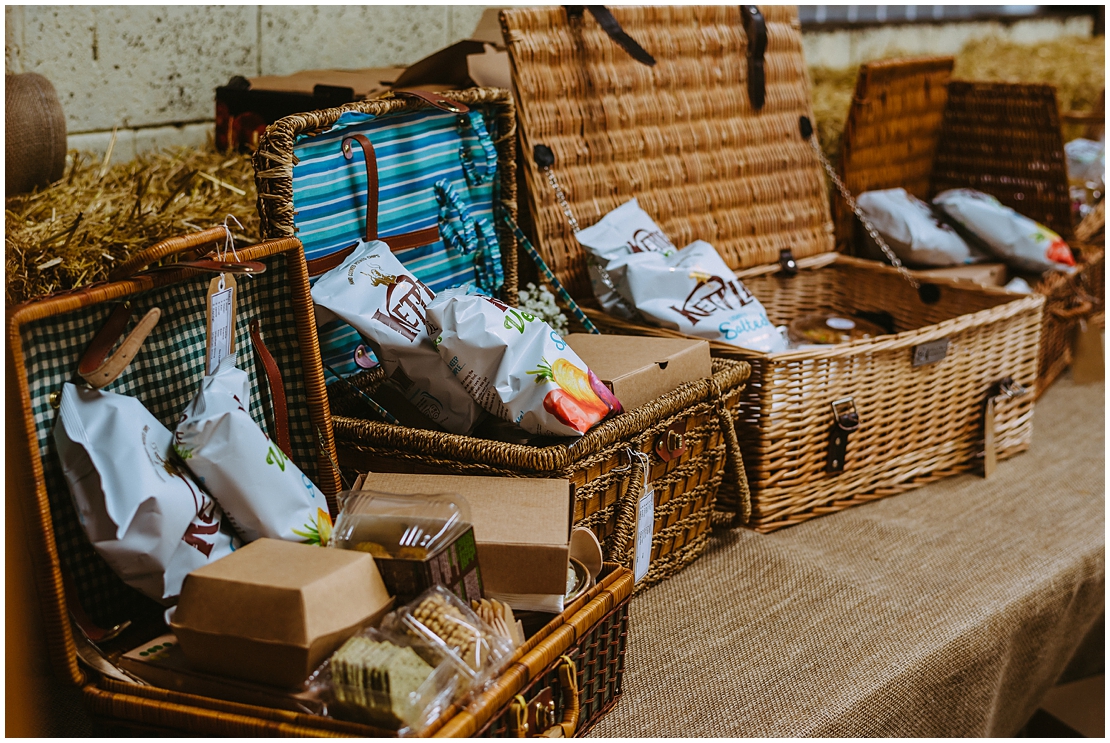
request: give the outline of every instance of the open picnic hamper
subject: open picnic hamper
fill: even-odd
[[[655,521],[650,568],[643,585],[658,581],[692,561],[706,548],[719,485],[729,472],[743,471],[729,408],[735,405],[749,368],[743,362],[716,361],[711,378],[692,381],[660,399],[601,424],[580,439],[543,441],[540,445],[501,442],[384,422],[365,403],[387,379],[380,366],[351,375],[345,381],[329,380],[340,466],[359,472],[457,473],[569,479],[575,486],[574,522],[591,528],[602,543],[607,559],[631,567],[636,505],[647,478],[655,493]],[[423,99],[398,97],[365,101],[330,110],[288,117],[273,124],[262,137],[255,157],[263,235],[307,235],[321,220],[340,227],[317,243],[306,243],[310,274],[316,275],[336,264],[327,258],[363,235],[367,186],[361,161],[348,166],[333,155],[336,167],[356,169],[350,190],[327,196],[325,206],[317,208],[311,178],[319,174],[300,170],[322,147],[337,150],[344,131],[331,128],[348,112],[369,116],[356,127],[381,151],[388,133],[422,117],[454,127],[456,115],[448,109],[459,104],[482,112],[499,160],[492,213],[480,212],[496,222],[506,271],[501,297],[510,305],[516,305],[516,241],[509,226],[516,217],[516,120],[511,95],[505,90],[471,89],[442,94],[438,109]],[[382,196],[378,212],[382,234],[419,228],[422,210],[430,207],[428,223],[435,225],[435,201],[426,198],[401,221],[387,226],[388,215],[397,213],[385,199],[390,187],[388,171],[376,173]],[[395,247],[396,256],[435,292],[461,282],[458,276],[437,276],[410,253]],[[324,349],[324,364],[350,363],[350,350],[331,355]]]
[[[623,50],[591,15],[556,8],[504,10],[501,15],[517,103],[527,199],[526,215],[539,255],[602,332],[675,336],[679,332],[609,317],[594,302],[587,273],[587,254],[576,241],[571,216],[585,228],[633,196],[677,247],[699,238],[711,243],[779,326],[799,315],[825,311],[884,320],[894,333],[830,347],[765,354],[711,340],[714,357],[746,361],[752,370],[736,411],[736,427],[750,490],[748,526],[764,533],[974,468],[984,456],[984,438],[993,439],[993,454],[1004,458],[1029,447],[1034,396],[1014,394],[1035,384],[1042,299],[940,280],[921,293],[895,268],[833,254],[834,235],[822,165],[800,118],[812,116],[798,19],[793,7],[671,7],[613,7],[619,26],[655,59],[651,66]],[[539,144],[550,148],[555,162],[545,166],[530,155]],[[994,398],[991,432],[985,432],[987,398]],[[731,501],[727,487],[744,485],[727,479],[718,500]],[[552,180],[560,183],[565,203],[553,194]]]
[[[1048,273],[1034,288],[1045,300],[1036,392],[1039,396],[1071,362],[1072,332],[1081,319],[1100,313],[1104,304],[1099,278],[1104,272],[1102,249],[1078,239],[1073,226],[1067,172],[1055,89],[1051,85],[960,81],[950,79],[954,61],[951,56],[874,61],[861,65],[842,138],[838,171],[848,189],[854,193],[899,187],[924,200],[950,188],[971,188],[992,195],[1002,203],[1059,233],[1079,253],[1075,275]],[[858,220],[842,201],[834,197],[838,250],[851,253]]]
[[[164,241],[132,257],[113,274],[120,279],[29,301],[8,310],[9,371],[18,384],[23,434],[16,442],[24,529],[31,546],[52,666],[60,680],[83,687],[84,702],[92,717],[109,730],[216,735],[307,735],[388,736],[390,731],[336,719],[140,684],[117,668],[120,654],[165,632],[161,606],[123,583],[91,546],[80,524],[61,472],[53,436],[57,391],[75,375],[80,360],[111,317],[124,317],[112,335],[130,335],[147,309],[160,307],[162,316],[132,361],[107,389],[137,397],[166,425],[172,426],[205,372],[205,298],[214,270],[251,267],[251,277],[239,277],[234,349],[251,382],[253,416],[326,495],[333,517],[340,487],[303,250],[298,239],[283,238],[206,257],[207,248],[225,244],[223,227]],[[587,730],[619,698],[622,688],[628,609],[633,583],[630,571],[608,563],[592,586],[531,635],[491,686],[464,709],[451,705],[427,732],[458,736],[514,734],[556,727],[567,735]]]

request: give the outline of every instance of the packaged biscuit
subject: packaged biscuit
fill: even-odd
[[[435,295],[394,257],[385,242],[360,242],[355,250],[336,268],[320,277],[312,288],[313,301],[355,328],[368,342],[388,373],[392,375],[399,370],[406,381],[404,391],[408,398],[423,414],[450,433],[468,434],[482,417],[483,411],[441,360],[425,328],[425,308]]]
[[[955,229],[939,220],[929,205],[900,188],[863,192],[857,199],[860,209],[900,260],[909,266],[922,267],[941,267],[961,265],[974,262],[972,250]],[[873,252],[880,250],[875,245]]]

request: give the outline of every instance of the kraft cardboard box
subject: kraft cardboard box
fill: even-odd
[[[918,275],[953,279],[975,283],[985,286],[1004,286],[1009,278],[1005,263],[982,263],[971,265],[915,271]]]
[[[569,561],[573,495],[570,481],[560,479],[505,478],[473,476],[368,473],[361,483],[361,489],[398,494],[458,494],[468,503],[481,567],[485,594],[565,594]]]
[[[610,388],[626,410],[632,410],[654,400],[691,380],[712,376],[711,358],[708,343],[703,340],[586,334],[569,334],[565,340],[598,377]]]
[[[261,538],[187,575],[177,606],[168,621],[190,666],[198,670],[284,688],[297,688],[318,665],[356,631],[379,620],[389,608],[390,597],[370,554]]]

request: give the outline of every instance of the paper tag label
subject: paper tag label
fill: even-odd
[[[638,505],[637,526],[635,544],[634,575],[635,582],[639,582],[646,574],[650,565],[652,541],[654,526],[654,488],[648,487],[640,499]]]
[[[235,297],[236,286],[232,276],[226,274],[213,280],[209,288],[208,299],[207,374],[212,375],[222,359],[231,355],[234,331]],[[221,281],[225,286],[220,288]]]

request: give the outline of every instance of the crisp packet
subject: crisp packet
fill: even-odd
[[[249,414],[249,380],[247,374],[235,366],[236,356],[232,354],[221,361],[213,374],[204,377],[197,394],[181,416],[174,434],[174,450],[222,506],[235,528],[247,542],[264,537],[321,544],[326,543],[331,531],[331,521],[324,495],[267,436]]]
[[[54,435],[64,473],[83,528],[93,546],[124,582],[159,602],[167,603],[179,595],[184,577],[193,570],[231,553],[240,545],[216,502],[202,490],[189,472],[175,464],[171,456],[172,434],[134,397],[64,384]]]
[[[863,192],[857,199],[860,209],[900,260],[911,266],[941,267],[961,265],[974,262],[972,250],[954,228],[938,220],[931,207],[902,188]]]
[[[1057,233],[1004,205],[990,195],[970,189],[950,189],[939,194],[932,200],[956,222],[1002,260],[1017,270],[1041,273],[1051,270],[1068,270],[1076,265],[1068,245]]]
[[[427,306],[427,327],[443,360],[468,392],[484,408],[501,419],[514,423],[530,433],[563,436],[580,436],[608,416],[622,412],[619,401],[551,327],[532,315],[491,298],[468,294],[462,288],[443,291]]]
[[[336,268],[320,277],[312,288],[312,300],[355,328],[368,342],[391,377],[399,369],[408,384],[404,385],[407,398],[426,416],[451,433],[468,434],[483,416],[483,411],[442,362],[425,329],[425,308],[435,295],[400,263],[384,242],[360,242],[355,250]]]
[[[639,314],[647,322],[695,336],[724,342],[757,351],[772,352],[785,350],[786,342],[770,321],[763,307],[728,267],[711,244],[698,240],[679,251],[633,198],[604,217],[596,224],[575,234],[576,238],[592,254],[591,273],[596,296],[606,311],[627,318]]]

